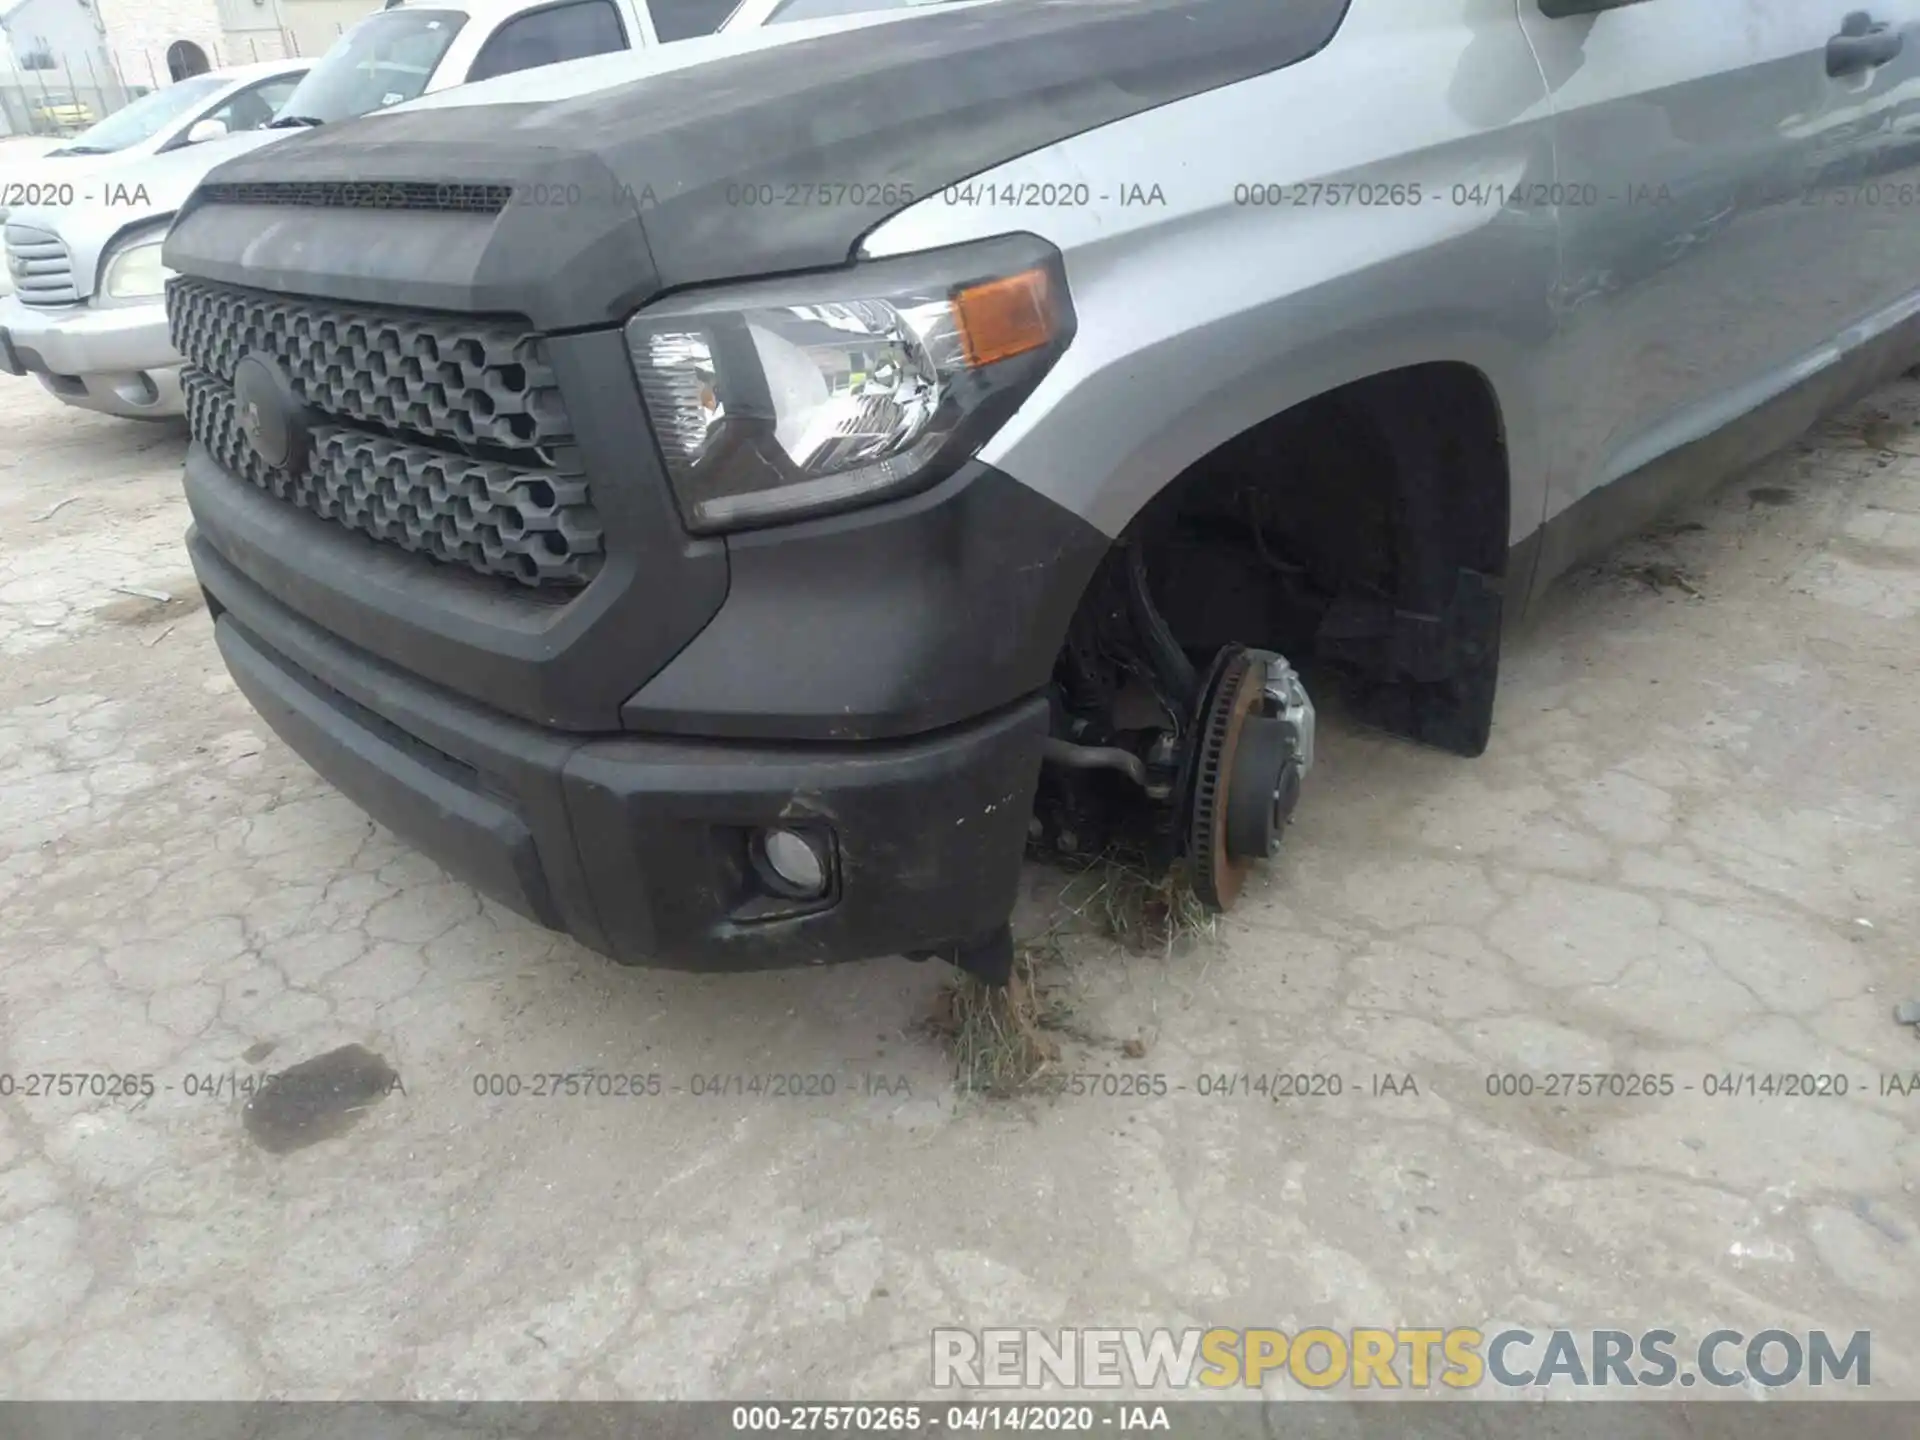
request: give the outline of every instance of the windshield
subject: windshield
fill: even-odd
[[[230,83],[228,79],[210,75],[201,75],[188,78],[136,100],[77,135],[60,153],[113,153],[147,140],[188,109],[206,100]],[[70,96],[60,96],[55,103],[72,103]]]
[[[281,108],[282,121],[337,122],[415,98],[423,93],[437,65],[467,17],[455,11],[402,9],[378,12],[357,24],[323,55]]]

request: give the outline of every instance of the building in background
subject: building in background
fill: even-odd
[[[345,28],[380,6],[380,0],[91,0],[101,7],[108,39],[126,81],[134,83],[136,70],[148,85],[189,73],[204,60],[203,68],[324,52]]]
[[[381,6],[382,0],[212,0],[219,12],[223,31],[237,59],[250,59],[255,51],[263,59],[287,55],[317,55],[328,49],[345,29]]]
[[[217,0],[90,0],[99,9],[108,47],[118,76],[129,87],[157,88],[184,76],[251,58],[243,49],[239,54],[229,54]],[[259,58],[273,58],[279,51],[268,51]]]
[[[80,130],[125,102],[129,94],[116,75],[103,20],[93,0],[0,0],[0,133],[63,135]]]
[[[73,66],[104,65],[106,61],[104,29],[91,0],[18,0],[10,5],[0,0],[0,32],[4,32],[6,57],[13,73],[59,71]]]

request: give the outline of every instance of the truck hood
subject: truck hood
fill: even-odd
[[[159,155],[144,153],[38,158],[0,172],[0,180],[72,186],[72,202],[63,206],[49,202],[16,207],[18,221],[58,234],[74,257],[84,299],[106,250],[122,234],[173,215],[210,171],[224,162],[271,144],[296,139],[308,132],[291,128],[245,132]],[[911,11],[893,10],[732,32],[527,70],[470,85],[451,87],[380,113],[384,116],[418,108],[436,109],[560,98],[631,83],[645,76],[688,67],[731,53],[742,53],[809,36],[836,33],[909,16]]]
[[[126,233],[163,220],[177,212],[209,170],[229,160],[296,134],[290,130],[259,130],[235,134],[157,155],[74,157],[99,161],[72,175],[72,203],[16,206],[6,222],[30,226],[59,235],[73,260],[77,286],[83,298],[90,295],[101,257],[115,240]],[[64,171],[57,178],[63,186],[71,178]],[[51,166],[63,163],[58,159],[41,162]]]
[[[613,325],[665,290],[726,279],[845,265],[864,235],[905,206],[1018,156],[1118,119],[1304,60],[1336,34],[1348,0],[998,0],[979,5],[919,10],[821,34],[801,26],[669,46],[665,58],[634,76],[629,57],[608,57],[525,77],[540,98],[500,99],[494,83],[315,131],[269,156],[243,156],[212,173],[183,211],[168,240],[167,264],[185,273],[273,291],[458,311],[520,314],[547,331]]]

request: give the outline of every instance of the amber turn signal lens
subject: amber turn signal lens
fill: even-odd
[[[1038,268],[968,287],[954,294],[951,304],[956,318],[965,359],[969,367],[980,367],[1044,347],[1053,339],[1053,320],[1048,273]]]

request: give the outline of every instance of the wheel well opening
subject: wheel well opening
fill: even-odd
[[[1220,647],[1238,643],[1274,650],[1339,681],[1348,709],[1363,722],[1467,755],[1483,751],[1490,726],[1506,565],[1510,487],[1501,420],[1492,387],[1478,370],[1460,363],[1430,363],[1375,375],[1316,397],[1244,431],[1192,464],[1134,519],[1116,549],[1143,559],[1153,600],[1179,647],[1201,668]]]

